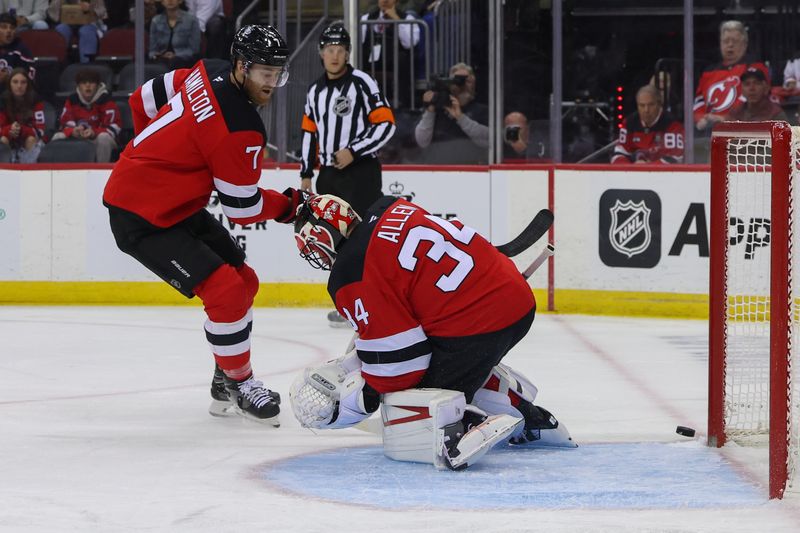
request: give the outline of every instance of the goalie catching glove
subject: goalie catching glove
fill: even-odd
[[[380,402],[379,394],[367,385],[361,374],[361,363],[354,350],[346,355],[315,368],[306,368],[294,381],[290,390],[290,400],[293,412],[302,427],[318,429],[334,429],[350,427],[365,419],[378,409]]]
[[[280,217],[276,218],[276,222],[290,224],[294,222],[300,209],[311,196],[311,194],[305,190],[295,189],[290,187],[283,191],[283,194],[288,197],[289,205],[286,212]]]

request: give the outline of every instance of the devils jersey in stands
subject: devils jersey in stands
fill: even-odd
[[[12,110],[4,107],[0,107],[0,137],[5,137],[10,140],[12,146],[16,146],[24,142],[27,137],[34,137],[38,139],[43,139],[45,134],[46,124],[44,110],[44,101],[35,102],[32,108],[32,115],[28,117],[15,115]],[[18,137],[12,141],[10,134],[12,127],[16,121],[21,125]]]
[[[359,330],[356,346],[366,381],[378,392],[384,393],[412,388],[419,383],[429,366],[434,338],[451,339],[498,331],[519,321],[535,308],[535,300],[527,283],[511,261],[475,231],[456,220],[444,220],[429,214],[417,205],[385,196],[372,205],[338,254],[329,279],[328,290],[338,309]],[[474,353],[475,358],[488,357],[483,353]],[[486,376],[480,375],[478,385]]]
[[[82,95],[74,91],[65,101],[60,120],[62,131],[68,138],[72,136],[73,130],[77,125],[89,125],[96,134],[103,133],[109,133],[116,141],[121,130],[121,118],[119,109],[106,88],[105,84],[100,84],[96,92],[90,101],[85,100]]]
[[[743,102],[740,77],[748,68],[754,67],[763,71],[769,81],[769,73],[767,67],[762,62],[750,62],[743,60],[737,63],[727,66],[720,63],[711,66],[705,69],[698,84],[693,109],[694,121],[698,122],[706,114],[719,114],[724,115],[738,102]]]
[[[243,225],[281,216],[287,209],[288,198],[277,192],[260,189],[257,184],[261,173],[262,151],[266,143],[265,129],[258,113],[245,94],[230,81],[230,68],[210,75],[202,60],[191,68],[172,71],[148,81],[131,96],[130,101],[136,136],[123,152],[110,177],[104,193],[104,202],[137,214],[155,226],[169,227],[207,206],[212,191],[216,189],[225,215],[232,221]]]
[[[613,163],[630,163],[638,161],[643,161],[653,163],[683,163],[684,147],[684,132],[683,125],[668,114],[662,111],[653,125],[649,127],[644,126],[638,113],[634,113],[625,118],[611,161]]]

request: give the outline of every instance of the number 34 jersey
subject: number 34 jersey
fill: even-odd
[[[431,215],[417,205],[390,197],[384,197],[372,206],[339,253],[329,278],[328,289],[339,311],[358,330],[357,351],[362,363],[362,373],[369,384],[381,394],[413,387],[421,380],[434,354],[429,338],[463,337],[497,331],[512,325],[536,306],[532,291],[514,264],[483,237],[457,220],[445,220]]]
[[[234,222],[242,225],[280,216],[288,209],[288,198],[277,192],[260,189],[257,185],[261,174],[261,162],[266,139],[265,129],[258,113],[245,94],[230,81],[230,69],[209,73],[201,60],[191,68],[172,71],[148,81],[130,96],[130,101],[136,136],[126,147],[114,168],[105,189],[103,198],[105,203],[135,213],[157,227],[169,227],[202,209],[208,204],[211,193],[216,189],[225,215]]]

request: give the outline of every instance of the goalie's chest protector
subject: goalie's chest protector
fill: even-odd
[[[417,205],[390,197],[385,197],[372,206],[343,249],[334,265],[329,282],[329,291],[341,313],[357,325],[361,339],[381,339],[420,327],[428,337],[460,337],[500,330],[519,320],[536,305],[532,291],[511,260],[499,252],[483,237],[457,220],[447,221],[431,215]]]

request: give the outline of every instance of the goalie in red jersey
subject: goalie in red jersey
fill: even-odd
[[[444,220],[431,215],[417,205],[390,196],[373,203],[362,221],[347,203],[333,195],[314,196],[300,208],[295,224],[295,235],[301,255],[315,267],[331,270],[327,288],[339,311],[357,332],[353,351],[318,368],[306,369],[293,385],[290,394],[295,415],[305,427],[338,428],[354,425],[382,406],[384,450],[389,457],[460,469],[474,463],[496,442],[508,438],[515,444],[530,443],[547,446],[574,446],[566,429],[546,410],[533,404],[537,390],[527,379],[500,361],[527,333],[534,319],[536,305],[532,291],[514,263],[474,230],[455,220]]]
[[[273,27],[252,25],[238,30],[231,48],[231,66],[218,72],[209,72],[203,60],[190,68],[173,71],[146,82],[130,97],[136,135],[123,152],[106,185],[103,200],[109,211],[111,228],[118,246],[187,297],[200,296],[207,315],[205,332],[216,362],[211,391],[213,401],[210,411],[212,415],[239,414],[278,425],[280,397],[254,378],[250,362],[251,307],[259,287],[257,275],[245,262],[245,254],[221,223],[204,209],[215,189],[225,214],[230,220],[243,225],[270,219],[290,224],[306,194],[290,188],[282,193],[258,188],[263,150],[267,133],[255,106],[267,104],[275,88],[284,85],[288,77],[288,50],[282,37]]]

